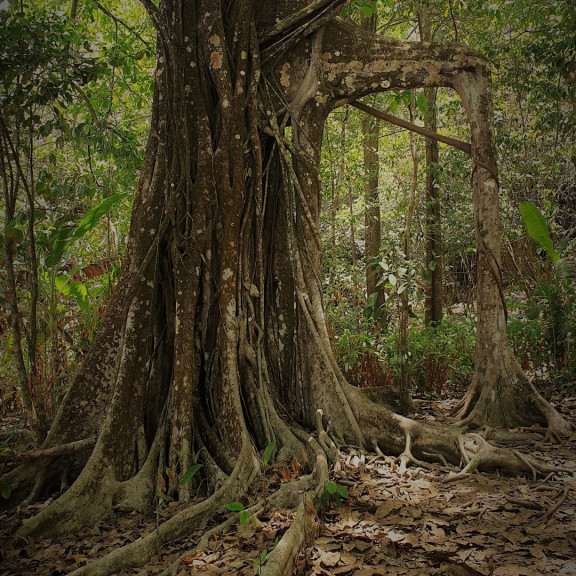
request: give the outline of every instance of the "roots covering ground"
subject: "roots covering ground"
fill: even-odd
[[[399,461],[349,450],[341,454],[339,474],[332,472],[331,479],[350,495],[337,507],[332,498],[318,518],[309,502],[303,500],[303,492],[315,484],[296,460],[270,464],[241,500],[245,512],[224,510],[174,542],[165,543],[144,567],[118,573],[147,575],[170,574],[257,574],[271,569],[271,554],[294,524],[299,503],[305,522],[303,547],[295,561],[295,574],[355,575],[382,574],[446,574],[519,575],[570,574],[576,560],[576,473],[561,472],[535,482],[530,478],[512,478],[479,473],[447,481],[459,468],[434,465],[429,471],[414,465],[403,472]],[[3,541],[2,575],[67,574],[140,538],[153,535],[158,526],[191,504],[172,502],[148,515],[128,513],[68,536],[34,541],[12,539],[9,550]],[[576,435],[561,445],[544,443],[535,433],[531,444],[518,449],[556,468],[570,467],[576,458]],[[3,539],[18,526],[22,517],[35,514],[50,501],[2,516]],[[421,419],[434,419],[451,402],[420,403]],[[576,413],[576,398],[567,398],[562,404]]]

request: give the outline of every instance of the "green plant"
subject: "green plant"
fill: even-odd
[[[533,297],[526,306],[526,315],[531,320],[541,319],[546,329],[545,339],[548,344],[554,362],[559,368],[568,364],[570,353],[570,335],[576,332],[576,322],[574,304],[574,298],[575,294],[573,281],[576,277],[576,264],[573,259],[562,257],[565,247],[565,243],[554,244],[551,237],[546,221],[536,206],[529,202],[522,202],[519,209],[528,234],[538,245],[544,249],[551,262],[551,277],[540,281],[534,288]]]
[[[257,558],[253,562],[254,566],[256,570],[256,574],[259,576],[262,574],[263,568],[268,560],[274,549],[277,545],[279,541],[277,537],[274,541],[272,550],[268,551],[267,549],[262,550]]]
[[[346,499],[350,497],[345,487],[332,481],[327,481],[320,499],[320,507],[325,508],[330,502],[334,502],[336,506],[340,506],[342,503],[342,499]]]
[[[10,497],[11,493],[11,487],[9,483],[4,480],[0,479],[0,494],[4,499],[8,499]]]
[[[257,521],[254,515],[250,510],[246,510],[244,505],[240,502],[237,501],[226,505],[226,508],[231,511],[239,512],[239,521],[241,526],[245,526],[250,519],[254,528],[257,526]]]
[[[262,462],[265,468],[266,467],[267,467],[270,461],[270,459],[273,453],[275,448],[275,444],[274,442],[270,442],[266,447],[263,452],[262,455]]]

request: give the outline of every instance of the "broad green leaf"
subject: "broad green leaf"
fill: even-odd
[[[126,197],[126,193],[119,193],[106,198],[97,206],[88,211],[79,223],[73,235],[71,240],[75,241],[83,236],[96,225],[97,221],[111,210],[113,206]]]
[[[106,198],[97,206],[88,211],[78,224],[76,228],[73,232],[68,228],[62,228],[57,230],[52,238],[52,249],[46,257],[45,262],[46,266],[54,266],[59,262],[68,246],[85,235],[90,230],[94,227],[99,219],[110,211],[114,205],[126,197],[127,193],[119,193]]]
[[[195,464],[189,468],[180,479],[178,483],[180,485],[178,486],[183,486],[188,483],[191,479],[203,466],[203,464]]]
[[[239,515],[239,519],[241,526],[247,525],[246,524],[251,515],[251,513],[247,511],[241,511]]]
[[[538,244],[545,249],[554,264],[561,258],[555,249],[544,218],[536,206],[530,202],[522,202],[519,207],[520,212],[525,224],[528,235]]]
[[[418,92],[416,96],[416,106],[418,109],[422,114],[426,114],[428,110],[428,102],[424,94],[420,92]]]
[[[241,502],[234,502],[226,505],[226,508],[231,511],[244,511],[245,507],[244,506]]]
[[[267,466],[269,462],[275,447],[275,443],[274,442],[270,442],[266,447],[263,453],[262,457],[262,461],[265,466]]]
[[[389,274],[388,279],[391,285],[394,286],[397,284],[397,277],[393,274]]]

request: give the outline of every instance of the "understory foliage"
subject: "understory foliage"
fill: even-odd
[[[102,311],[117,281],[125,248],[131,199],[136,183],[135,175],[140,166],[149,117],[155,39],[138,3],[122,3],[122,19],[114,16],[117,6],[109,2],[106,8],[91,0],[66,6],[58,2],[12,2],[0,11],[0,155],[3,195],[2,200],[3,228],[0,240],[0,257],[3,272],[0,287],[0,340],[2,347],[0,414],[16,411],[22,398],[27,395],[45,417],[43,428],[45,433],[98,326]]]
[[[441,393],[446,386],[465,384],[473,375],[476,273],[473,212],[469,183],[470,161],[462,152],[440,143],[438,166],[426,168],[424,137],[417,136],[419,163],[417,210],[411,236],[413,259],[407,263],[403,258],[403,235],[412,167],[408,132],[380,121],[379,172],[379,194],[382,217],[382,254],[373,262],[366,258],[363,190],[367,177],[362,156],[361,112],[349,106],[334,112],[326,124],[323,154],[323,208],[324,268],[327,311],[333,331],[333,347],[342,367],[357,385],[386,381],[387,385],[397,386],[401,375],[398,355],[400,291],[407,290],[410,302],[410,368],[414,392]],[[575,81],[576,49],[570,29],[575,24],[576,10],[569,2],[521,2],[517,3],[483,2],[451,3],[429,2],[435,29],[434,41],[463,40],[488,56],[493,65],[496,142],[500,166],[503,271],[508,309],[508,334],[515,352],[528,374],[550,385],[569,386],[574,382],[576,330],[576,311],[574,307],[574,278],[570,268],[575,259],[576,242],[574,194],[576,189]],[[441,198],[444,272],[444,320],[438,328],[424,327],[424,291],[430,275],[425,262],[424,185],[426,169],[434,171]],[[541,212],[566,265],[557,269],[542,247],[529,238],[518,206],[525,201],[533,202]],[[469,139],[463,107],[453,92],[441,88],[437,95],[438,132],[464,140]],[[420,3],[388,3],[379,31],[417,40],[417,20]],[[411,94],[405,90],[375,96],[371,105],[408,119]],[[364,268],[376,267],[386,294],[386,304],[374,309],[374,297],[366,293]],[[417,91],[415,113],[421,125],[428,106],[423,91]],[[346,146],[341,148],[341,124],[346,121]],[[345,179],[339,179],[338,166],[343,160],[346,165]]]

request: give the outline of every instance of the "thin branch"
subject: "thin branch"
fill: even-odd
[[[377,118],[381,119],[410,131],[418,133],[431,139],[436,140],[454,147],[464,152],[470,156],[472,151],[471,144],[446,136],[437,133],[437,132],[421,127],[392,115],[378,110],[362,103],[358,101],[354,101],[351,105]]]
[[[148,49],[152,49],[153,47],[150,43],[146,41],[143,37],[130,26],[120,19],[104,6],[100,2],[96,1],[96,6],[106,15],[110,17],[113,21],[122,26],[139,39]]]

